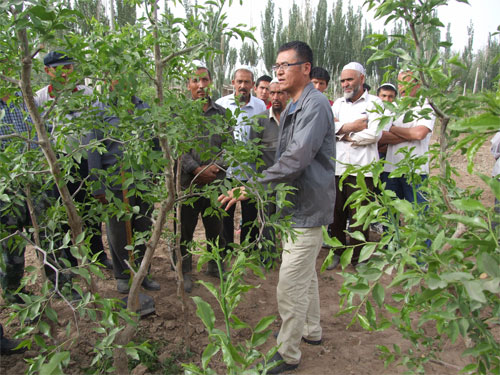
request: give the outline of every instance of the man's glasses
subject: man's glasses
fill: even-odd
[[[276,72],[280,70],[280,69],[287,70],[289,67],[299,65],[306,63],[307,62],[303,62],[289,63],[285,62],[285,63],[273,65],[272,68],[272,70]]]

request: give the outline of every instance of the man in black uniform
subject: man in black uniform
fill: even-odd
[[[225,175],[224,169],[218,167],[225,165],[222,157],[216,160],[212,159],[222,148],[224,139],[222,134],[215,134],[207,128],[212,122],[207,119],[201,127],[199,136],[208,137],[207,144],[202,147],[206,152],[209,148],[214,150],[210,158],[204,157],[202,152],[193,148],[182,156],[181,184],[183,189],[189,188],[192,184],[201,185],[212,184],[223,179]],[[206,234],[207,241],[216,241],[219,236],[219,247],[224,247],[221,236],[223,224],[222,219],[214,215],[203,215],[206,209],[212,206],[209,198],[201,197],[191,205],[182,205],[181,212],[181,253],[183,258],[182,265],[185,291],[189,293],[192,289],[192,256],[188,253],[187,249],[193,238],[199,215],[201,214]],[[226,110],[214,102],[209,95],[209,88],[212,82],[211,73],[204,64],[198,61],[196,70],[187,85],[193,100],[203,100],[203,116],[210,117],[218,115],[224,117]],[[219,275],[216,265],[213,261],[208,263],[208,273],[213,276]],[[229,128],[227,134],[231,133]]]

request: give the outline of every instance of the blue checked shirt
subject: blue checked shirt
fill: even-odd
[[[1,99],[0,100],[0,135],[21,134],[26,137],[30,137],[30,134],[32,126],[32,121],[24,105],[20,106],[12,102],[8,104]],[[10,140],[11,139],[4,139],[1,143],[0,148],[5,148]],[[35,144],[30,147],[35,148]]]

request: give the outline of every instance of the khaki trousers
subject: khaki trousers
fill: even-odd
[[[302,337],[312,340],[320,340],[322,333],[320,322],[320,305],[317,276],[315,267],[317,258],[322,244],[322,230],[320,226],[311,228],[295,228],[298,233],[294,243],[289,238],[284,245],[277,289],[277,296],[278,308],[282,321],[282,325],[277,340],[278,345],[281,345],[279,351],[285,362],[289,364],[299,364],[301,356],[300,345]]]

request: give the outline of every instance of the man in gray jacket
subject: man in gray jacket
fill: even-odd
[[[277,374],[297,368],[301,357],[300,344],[301,340],[313,345],[320,345],[322,338],[322,329],[320,325],[320,307],[317,277],[315,266],[317,257],[322,244],[322,226],[331,224],[333,216],[333,207],[323,203],[335,201],[335,141],[332,112],[327,98],[316,89],[310,81],[310,74],[313,60],[312,51],[306,43],[294,40],[281,46],[273,69],[276,73],[281,89],[289,93],[292,101],[281,115],[280,124],[280,134],[275,164],[265,170],[257,182],[265,185],[283,183],[295,188],[294,194],[288,197],[292,205],[282,209],[283,216],[290,215],[293,227],[297,235],[294,241],[289,237],[285,240],[277,292],[278,308],[282,321],[282,325],[277,339],[280,349],[271,360],[277,364],[267,374]],[[244,187],[239,187],[240,194],[235,198],[235,189],[219,197],[221,204],[227,204],[226,209],[239,200],[249,199]]]

